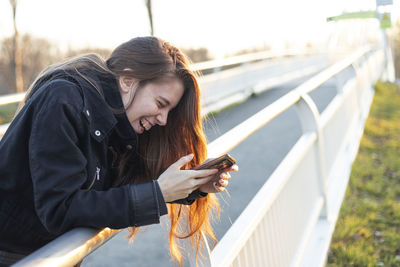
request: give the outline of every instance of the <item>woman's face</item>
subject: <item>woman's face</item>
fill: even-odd
[[[136,133],[140,134],[151,129],[155,125],[163,126],[167,124],[168,112],[178,104],[184,92],[184,87],[182,81],[177,78],[168,78],[155,82],[149,82],[137,89],[137,80],[122,76],[120,78],[120,90],[127,117]]]

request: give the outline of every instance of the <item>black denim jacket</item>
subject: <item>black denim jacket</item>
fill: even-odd
[[[159,223],[159,217],[167,213],[167,209],[157,181],[111,188],[110,170],[111,136],[117,136],[118,142],[128,149],[137,149],[137,138],[124,113],[120,116],[114,114],[109,107],[122,110],[122,101],[117,88],[117,81],[112,77],[87,72],[90,82],[73,73],[60,72],[51,81],[47,76],[37,83],[38,89],[28,101],[13,121],[0,142],[0,250],[28,254],[70,229],[76,227],[93,227],[98,228],[109,227],[115,229]],[[190,204],[197,198],[206,196],[196,190],[188,198],[175,201],[175,203]],[[99,93],[92,84],[99,88]]]

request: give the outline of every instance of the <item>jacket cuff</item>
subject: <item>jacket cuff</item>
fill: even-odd
[[[207,193],[202,192],[198,189],[194,191],[188,196],[188,198],[195,199],[206,197],[209,194]]]
[[[160,223],[160,217],[161,212],[165,212],[166,208],[160,207],[160,201],[163,200],[161,193],[161,199],[157,191],[157,186],[154,181],[146,183],[131,185],[129,186],[131,206],[133,209],[130,220],[132,225],[136,227],[153,224]]]
[[[168,213],[168,210],[164,199],[160,188],[157,180],[153,180],[153,183],[156,189],[156,194],[158,201],[160,216],[164,215]]]
[[[207,193],[201,192],[201,191],[197,189],[198,190],[193,191],[189,196],[183,199],[176,200],[171,202],[172,203],[180,204],[189,205],[193,204],[196,199],[205,197],[209,194]]]

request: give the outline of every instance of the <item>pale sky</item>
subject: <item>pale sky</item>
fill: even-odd
[[[268,44],[279,49],[287,43],[295,43],[301,45],[307,42],[315,42],[322,43],[328,38],[333,25],[326,23],[326,17],[338,15],[345,11],[354,11],[375,9],[375,0],[221,0],[152,0],[155,35],[160,37],[180,47],[207,47],[217,57],[245,48],[258,47]],[[63,48],[70,46],[77,47],[85,46],[114,48],[118,45],[136,36],[150,35],[149,24],[144,0],[18,0],[17,23],[20,33],[29,33],[38,37],[43,37],[53,41]],[[0,0],[0,38],[12,35],[12,15],[9,0]],[[398,10],[400,0],[394,0]]]

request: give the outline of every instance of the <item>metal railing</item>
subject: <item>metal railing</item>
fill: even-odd
[[[121,230],[114,230],[109,228],[105,228],[101,230],[86,228],[75,228],[31,254],[12,266],[26,266],[55,267],[53,266],[62,267],[75,266],[81,262],[83,258],[99,247],[120,231]]]
[[[211,265],[220,267],[229,266],[324,266],[331,237],[346,187],[352,162],[356,154],[373,94],[371,86],[382,72],[383,61],[383,52],[379,50],[362,49],[317,75],[214,141],[208,148],[211,156],[220,154],[230,150],[243,140],[283,112],[295,105],[304,131],[301,137],[216,246],[210,256]],[[319,114],[315,104],[308,94],[329,79],[339,74],[337,94],[322,114]],[[344,83],[340,81],[340,72],[350,66],[355,69],[356,77]]]
[[[313,64],[303,64],[301,56],[288,58],[284,57],[275,60],[268,57],[266,61],[260,56],[260,60],[250,63],[243,64],[239,67],[215,73],[210,74],[200,78],[200,82],[202,89],[202,113],[205,114],[220,110],[234,103],[243,101],[254,94],[259,94],[266,90],[276,87],[290,81],[313,74],[321,70],[327,66],[325,61],[321,59],[321,54],[311,56],[309,54],[306,58],[310,61],[312,58]],[[277,72],[272,71],[265,71],[277,64],[277,60],[281,66],[286,70]]]
[[[292,50],[271,51],[267,51],[248,54],[237,56],[221,59],[213,60],[202,62],[192,64],[191,70],[203,72],[207,70],[213,70],[213,72],[220,72],[221,69],[240,64],[247,64],[251,62],[275,58],[291,56],[306,55],[310,53],[308,50],[300,49],[290,49]]]
[[[19,93],[15,94],[11,94],[3,96],[0,97],[0,105],[4,105],[16,103],[21,102],[25,96],[25,93]]]

